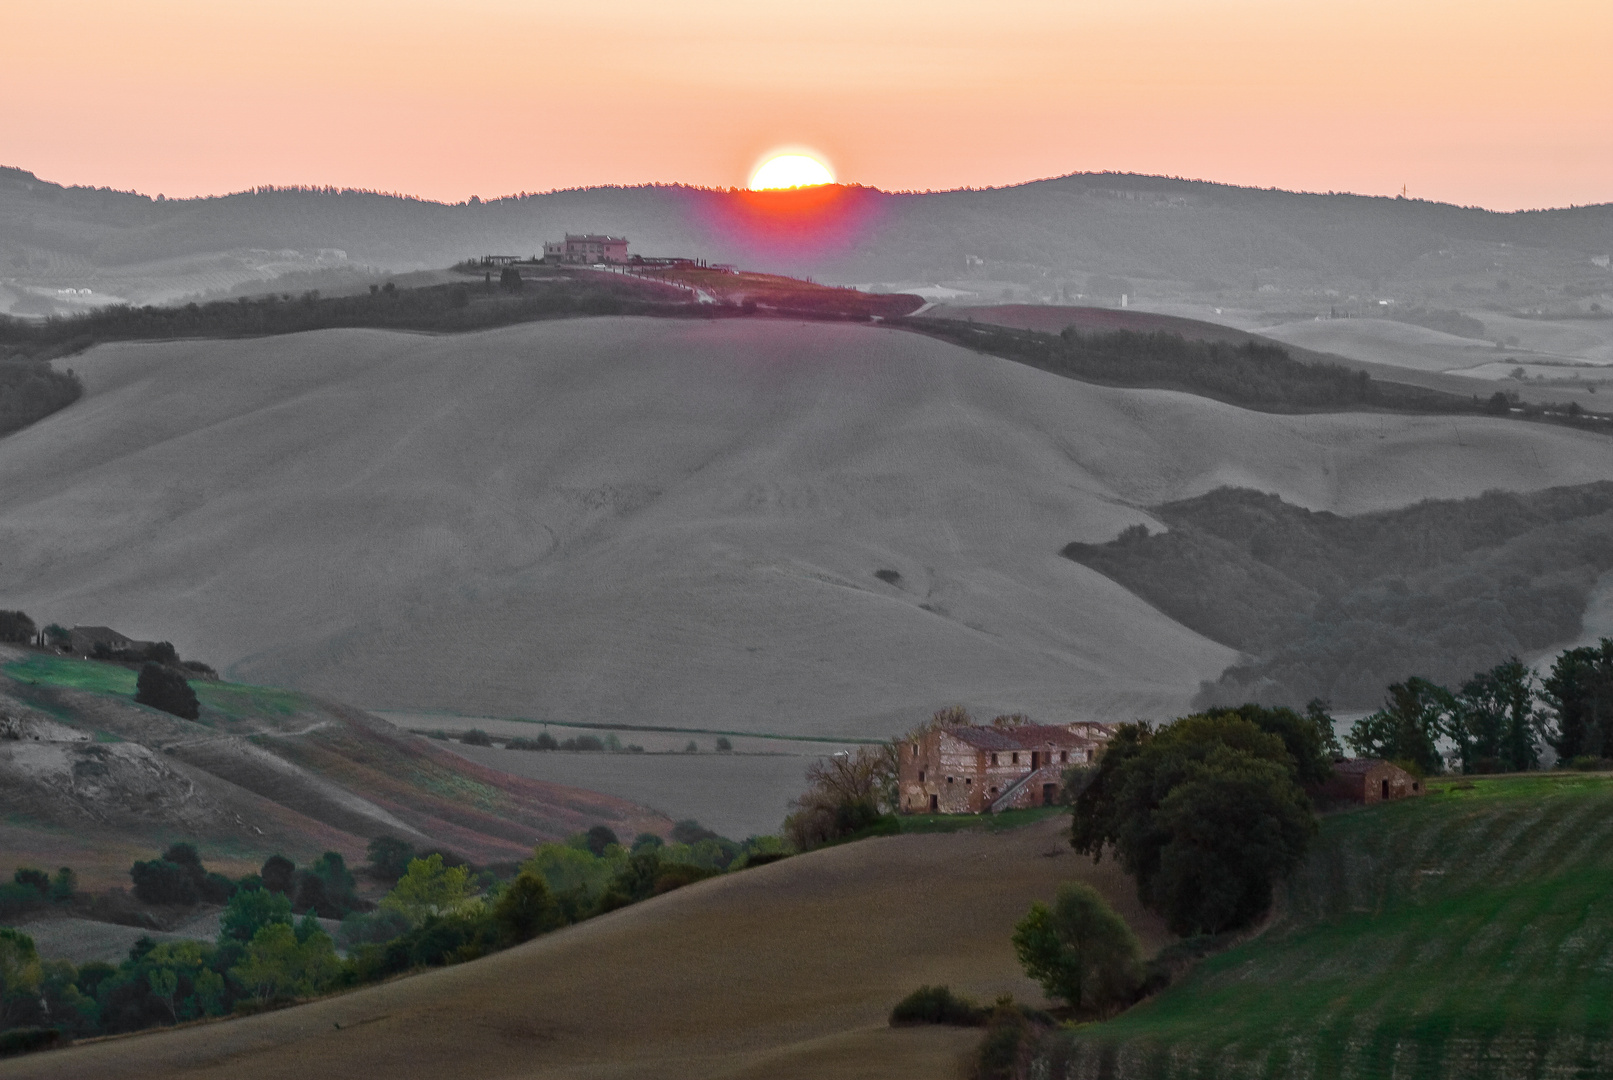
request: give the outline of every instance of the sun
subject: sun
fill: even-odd
[[[780,189],[809,187],[835,183],[835,176],[828,166],[808,153],[792,152],[773,154],[753,171],[748,186],[751,190]]]

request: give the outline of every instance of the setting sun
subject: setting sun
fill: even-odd
[[[779,189],[808,187],[835,183],[835,176],[827,165],[810,155],[802,153],[775,154],[754,170],[748,185],[751,190]]]

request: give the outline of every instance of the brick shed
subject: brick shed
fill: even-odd
[[[928,732],[919,739],[899,743],[900,810],[905,813],[977,813],[1052,804],[1058,797],[1064,769],[1096,760],[1111,732],[1102,724],[1082,723],[1067,725],[1023,725],[1016,727],[953,727]]]
[[[1379,759],[1357,758],[1334,762],[1334,774],[1322,787],[1321,792],[1330,797],[1367,804],[1423,795],[1425,791],[1419,780],[1407,771],[1387,761]]]

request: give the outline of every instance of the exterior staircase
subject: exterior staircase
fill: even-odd
[[[1038,785],[1051,782],[1062,785],[1062,773],[1059,766],[1050,764],[1035,769],[1004,790],[988,807],[988,813],[998,813],[1011,808],[1014,798],[1029,785]]]

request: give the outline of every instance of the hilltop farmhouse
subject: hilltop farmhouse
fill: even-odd
[[[900,745],[899,776],[900,806],[903,813],[983,813],[1053,804],[1057,798],[1065,768],[1095,761],[1112,733],[1106,725],[1090,721],[1065,725],[1022,725],[1014,727],[964,726],[938,729]]]
[[[629,261],[627,250],[628,242],[626,238],[597,234],[566,234],[562,241],[544,242],[543,263],[567,265],[624,264]]]

